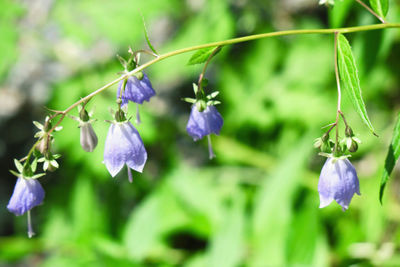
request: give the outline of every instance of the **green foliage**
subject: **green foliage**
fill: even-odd
[[[206,62],[209,57],[214,53],[213,57],[214,56],[222,49],[219,47],[207,47],[209,48],[204,48],[199,50],[195,52],[189,60],[187,64],[190,65],[200,64]],[[217,52],[214,52],[215,51]]]
[[[184,132],[191,106],[178,99],[193,95],[192,83],[197,81],[203,65],[186,66],[191,54],[174,57],[145,69],[158,95],[141,106],[141,125],[135,124],[145,143],[149,159],[142,174],[135,173],[132,185],[128,183],[125,168],[116,178],[111,178],[102,162],[104,145],[111,117],[109,107],[116,109],[115,98],[117,86],[113,86],[87,104],[88,111],[94,109],[94,128],[99,138],[99,146],[90,154],[79,146],[79,130],[76,122],[68,118],[63,121],[64,130],[55,133],[54,152],[62,154],[57,172],[40,179],[46,191],[45,204],[32,210],[34,229],[37,234],[33,239],[26,238],[26,217],[14,217],[4,209],[0,213],[0,225],[7,236],[0,237],[0,265],[59,266],[181,266],[195,267],[212,266],[325,266],[338,265],[399,266],[399,204],[395,200],[381,207],[376,199],[377,179],[383,168],[382,159],[387,152],[382,145],[393,132],[389,122],[398,99],[398,33],[390,29],[367,34],[353,33],[352,43],[360,72],[357,76],[353,54],[346,40],[340,39],[339,48],[343,83],[353,89],[358,107],[369,122],[363,103],[368,103],[368,109],[382,138],[377,139],[362,130],[364,120],[359,120],[357,112],[351,112],[352,101],[343,97],[342,109],[356,134],[364,142],[351,160],[358,170],[362,195],[354,197],[349,210],[343,213],[335,202],[325,209],[319,209],[318,178],[324,160],[312,152],[312,140],[321,135],[320,127],[335,120],[336,100],[332,37],[324,35],[306,35],[267,39],[225,47],[211,62],[205,76],[209,81],[208,88],[219,90],[219,109],[225,120],[220,136],[211,136],[217,158],[208,162],[206,139],[195,142]],[[164,53],[189,46],[251,34],[274,31],[291,26],[298,29],[327,27],[321,17],[325,9],[305,6],[298,10],[287,1],[247,1],[245,5],[239,2],[214,0],[194,1],[123,0],[118,2],[85,0],[76,2],[62,0],[55,1],[47,16],[40,20],[48,37],[55,28],[55,45],[44,52],[43,72],[49,68],[48,62],[56,62],[62,72],[61,78],[55,75],[49,86],[53,89],[47,108],[62,109],[119,76],[122,69],[114,54],[125,56],[129,45],[134,49],[144,49],[150,40],[148,32],[143,35],[142,13],[146,20],[152,42]],[[16,45],[27,33],[17,25],[27,12],[18,4],[3,0],[0,4],[2,39],[0,78],[5,76],[19,57]],[[351,1],[336,1],[334,7],[328,9],[330,27],[367,24],[374,18]],[[5,189],[16,180],[11,176],[2,180],[3,207],[12,189]],[[398,155],[393,152],[390,170],[394,187],[398,173],[392,170]],[[13,131],[11,123],[1,130],[18,135],[22,128]],[[202,63],[208,58],[214,47],[198,53],[203,55]],[[49,41],[36,30],[38,45]],[[393,136],[392,147],[398,146],[398,129]],[[128,104],[129,115],[135,115],[136,105]],[[28,88],[42,88],[33,79]],[[386,196],[395,199],[395,190],[389,190]],[[399,8],[393,5],[393,22]],[[141,63],[149,59],[144,54]],[[361,96],[360,83],[363,89],[363,100]],[[0,153],[4,147],[0,141]]]
[[[376,134],[368,116],[367,113],[364,101],[362,97],[360,82],[354,56],[353,55],[350,45],[345,36],[341,34],[338,34],[337,47],[339,70],[341,79],[345,85],[346,91],[352,102],[357,112],[363,121],[374,135]]]
[[[397,121],[394,129],[391,143],[389,147],[385,161],[385,165],[383,173],[381,179],[380,191],[379,196],[380,201],[382,202],[382,199],[385,187],[393,170],[396,163],[400,156],[400,114],[399,112]]]
[[[389,0],[369,0],[370,3],[373,9],[377,14],[383,18],[387,15],[388,10],[389,6]]]

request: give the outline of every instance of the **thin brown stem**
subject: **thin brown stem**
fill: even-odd
[[[208,66],[209,63],[214,55],[219,52],[222,46],[219,46],[215,48],[208,58],[206,62],[200,75],[199,74],[198,86],[200,92],[202,90],[201,83],[204,77],[204,75]]]
[[[366,9],[373,15],[383,23],[386,23],[386,21],[380,16],[376,13],[367,5],[361,0],[356,0],[356,2],[357,2]]]
[[[339,120],[339,115],[341,112],[341,95],[340,80],[338,66],[338,59],[337,46],[338,32],[335,32],[334,35],[334,61],[335,75],[336,79],[338,96],[337,105],[337,111],[335,124],[336,128],[335,145],[335,152],[336,150],[337,152],[339,140],[338,142],[339,136],[339,124],[338,126]]]

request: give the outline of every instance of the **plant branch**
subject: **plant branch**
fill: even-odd
[[[219,50],[220,52],[221,46],[219,46],[215,48],[208,58],[206,62],[200,75],[199,76],[198,85],[199,91],[203,89],[202,88],[201,83],[204,77],[204,75],[208,66],[208,65],[213,57]]]
[[[335,145],[335,150],[336,152],[338,148],[339,130],[339,126],[338,124],[339,120],[339,116],[341,112],[341,95],[340,80],[338,66],[338,53],[337,49],[338,43],[337,45],[338,39],[338,32],[334,32],[334,64],[335,74],[337,86],[338,99],[337,102],[337,109],[335,125],[336,125]]]
[[[294,35],[309,34],[322,34],[343,33],[348,33],[359,32],[391,28],[400,28],[400,23],[387,23],[383,24],[378,24],[332,29],[310,29],[292,30],[272,32],[252,35],[236,38],[220,41],[203,44],[180,49],[163,54],[151,60],[109,83],[98,89],[76,102],[60,113],[62,115],[54,128],[59,125],[67,113],[80,104],[91,99],[93,97],[107,89],[122,80],[160,61],[177,55],[210,47],[221,46],[240,43],[260,39],[273,37]]]

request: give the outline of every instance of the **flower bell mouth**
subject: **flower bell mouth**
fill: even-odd
[[[321,171],[318,187],[318,191],[320,196],[320,208],[323,208],[327,206],[334,200],[342,207],[343,211],[347,210],[354,194],[361,195],[359,188],[359,182],[355,168],[353,166],[348,159],[343,157],[339,158],[335,158],[329,157],[326,161]]]

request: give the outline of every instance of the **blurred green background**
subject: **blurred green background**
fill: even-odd
[[[43,121],[46,114],[45,108],[64,109],[77,100],[117,77],[121,67],[115,55],[126,56],[129,45],[135,50],[146,48],[141,15],[145,18],[151,41],[160,53],[198,44],[251,34],[288,29],[340,27],[370,24],[379,22],[354,1],[346,0],[329,9],[312,0],[265,1],[261,0],[147,0],[93,1],[42,0],[28,1],[0,0],[0,266],[219,266],[400,266],[400,197],[399,168],[395,169],[381,207],[378,200],[379,182],[396,115],[400,107],[400,31],[395,29],[348,34],[357,60],[364,97],[371,120],[380,137],[371,136],[344,94],[342,110],[363,144],[351,160],[358,172],[362,195],[354,197],[349,210],[344,213],[336,203],[320,210],[317,188],[319,173],[324,161],[312,147],[313,140],[323,134],[321,127],[335,121],[336,95],[333,65],[333,36],[309,35],[267,39],[225,47],[211,63],[206,75],[210,81],[209,88],[220,91],[218,108],[225,120],[220,136],[211,137],[217,158],[209,162],[206,139],[194,143],[185,130],[191,106],[179,98],[193,96],[191,83],[197,81],[202,65],[186,66],[190,53],[170,58],[146,69],[158,95],[142,106],[142,123],[137,127],[145,143],[149,158],[142,174],[134,173],[134,182],[129,184],[124,170],[113,180],[102,163],[105,138],[111,117],[109,107],[114,107],[116,85],[89,102],[98,120],[94,125],[100,143],[93,153],[84,153],[79,144],[79,132],[76,122],[68,118],[63,122],[64,130],[55,134],[54,152],[62,154],[60,169],[40,179],[47,195],[44,204],[33,209],[34,238],[28,239],[26,233],[26,216],[16,217],[6,209],[16,179],[7,171],[13,168],[13,158],[22,158],[33,143],[34,127],[31,120]],[[388,21],[400,22],[400,1],[391,1]],[[136,107],[130,103],[130,111],[133,115]],[[142,62],[151,59],[143,55]]]

